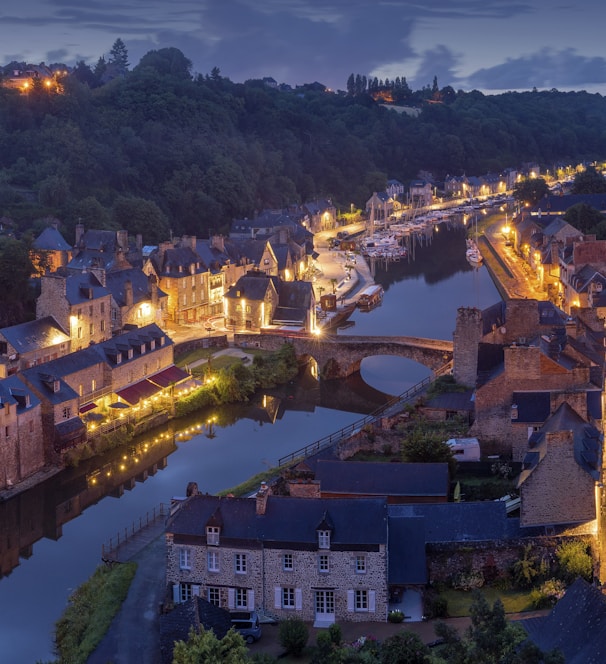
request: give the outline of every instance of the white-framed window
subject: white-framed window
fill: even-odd
[[[179,596],[180,602],[185,602],[190,599],[193,595],[193,591],[192,586],[194,584],[188,583],[179,583]]]
[[[219,572],[220,569],[219,564],[219,551],[207,551],[207,567],[209,572]]]
[[[247,570],[247,558],[246,554],[242,553],[235,553],[235,572],[238,574],[246,574]]]
[[[324,549],[330,549],[330,530],[318,530],[318,544],[319,548]]]
[[[294,561],[293,554],[291,553],[286,553],[284,554],[283,555],[283,570],[286,571],[293,571],[294,569]]]
[[[180,569],[191,569],[191,549],[187,547],[179,548],[179,565]]]
[[[355,570],[357,574],[362,574],[366,573],[366,556],[362,555],[357,555],[355,561]]]
[[[320,554],[318,561],[318,568],[320,573],[328,573],[330,570],[330,563],[328,554]]]
[[[218,546],[219,544],[219,539],[220,531],[219,527],[213,526],[208,526],[206,529],[207,541],[207,545]]]
[[[248,609],[248,594],[246,589],[242,588],[235,588],[235,609]]]
[[[354,592],[354,605],[355,611],[368,611],[369,608],[368,603],[368,591],[364,589],[356,589]]]
[[[208,587],[208,592],[207,594],[208,602],[214,605],[220,606],[220,588],[216,587]]]
[[[289,587],[283,587],[282,590],[282,608],[287,609],[295,609],[295,588]]]

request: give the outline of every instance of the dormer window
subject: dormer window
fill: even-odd
[[[215,526],[207,526],[206,530],[207,540],[207,545],[218,546],[220,542],[220,531],[219,527]]]
[[[318,538],[318,547],[321,549],[330,549],[330,530],[317,530]]]
[[[134,349],[130,348],[128,350],[128,359],[132,359],[133,357],[133,350]]]

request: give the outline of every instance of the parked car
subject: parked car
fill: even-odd
[[[260,639],[262,633],[257,612],[246,612],[231,612],[231,619],[232,625],[241,635],[247,644],[251,644]]]

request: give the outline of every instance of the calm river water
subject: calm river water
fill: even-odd
[[[84,463],[0,505],[0,661],[15,664],[29,664],[53,660],[52,637],[54,622],[60,617],[71,591],[88,578],[100,562],[102,544],[161,503],[169,503],[172,496],[183,495],[188,481],[196,481],[201,490],[213,493],[237,484],[256,473],[275,465],[279,458],[349,424],[375,408],[387,394],[398,394],[430,374],[426,368],[411,361],[389,357],[366,358],[361,369],[362,380],[343,381],[328,388],[307,376],[279,393],[259,396],[251,405],[224,408],[187,421],[181,421],[103,459]],[[375,279],[386,289],[382,306],[368,313],[356,312],[346,334],[414,335],[451,340],[458,306],[486,307],[501,299],[485,268],[472,270],[466,261],[464,232],[441,225],[429,245],[416,248],[415,260],[376,267]],[[218,418],[210,431],[202,422],[211,415]]]

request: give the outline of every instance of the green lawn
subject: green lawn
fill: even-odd
[[[506,613],[518,613],[532,610],[533,609],[530,599],[530,590],[526,591],[507,591],[501,590],[491,587],[484,587],[479,590],[485,597],[491,607],[498,598],[502,601]],[[448,617],[460,617],[469,616],[469,611],[473,598],[472,592],[452,590],[448,589],[439,594],[446,599],[448,603]]]

